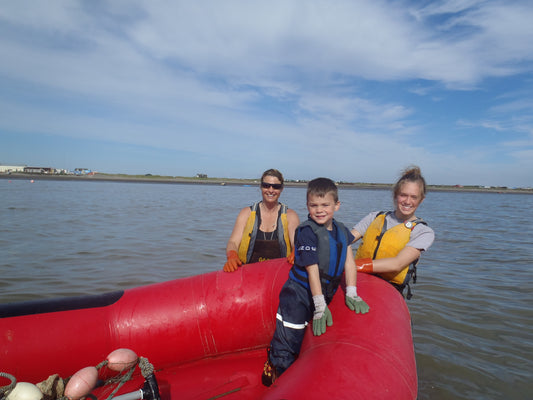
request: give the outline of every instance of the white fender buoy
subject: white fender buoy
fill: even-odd
[[[65,388],[64,395],[71,400],[78,400],[83,397],[89,394],[95,387],[97,382],[98,376],[98,370],[94,367],[85,367],[74,374],[70,379],[67,384]]]
[[[136,365],[138,361],[138,357],[136,353],[130,349],[124,348],[120,348],[110,353],[107,357],[108,362],[107,367],[111,370],[120,372],[131,368]]]
[[[31,383],[25,382],[18,382],[16,385],[6,398],[6,400],[38,400],[42,399],[43,395],[39,388],[35,385]]]

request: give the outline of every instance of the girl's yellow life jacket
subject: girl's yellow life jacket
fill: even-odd
[[[417,219],[399,224],[389,229],[386,228],[385,220],[387,215],[393,212],[380,212],[369,226],[364,235],[361,244],[356,253],[355,259],[365,258],[378,259],[395,257],[406,245],[409,242],[412,229],[419,223],[426,223],[421,219]],[[401,286],[406,285],[413,274],[415,273],[415,267],[418,260],[416,260],[411,264],[414,267],[409,271],[411,265],[406,265],[400,272],[392,272],[375,274],[394,284]]]

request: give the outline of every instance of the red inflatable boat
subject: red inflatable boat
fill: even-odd
[[[323,336],[315,337],[309,327],[298,360],[268,389],[261,384],[261,375],[268,345],[273,335],[279,293],[291,266],[282,259],[244,266],[232,274],[220,271],[103,295],[0,305],[0,371],[13,375],[20,382],[42,382],[55,373],[65,379],[84,367],[98,365],[114,349],[126,348],[149,360],[154,368],[162,400],[195,399],[395,399],[415,399],[417,395],[417,378],[409,312],[403,298],[391,285],[373,276],[358,273],[358,292],[370,306],[369,314],[357,315],[345,306],[343,288],[339,290],[330,306],[334,323]],[[137,390],[144,384],[144,378],[138,372],[121,388],[117,395]]]

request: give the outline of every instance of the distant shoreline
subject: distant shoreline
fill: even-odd
[[[177,177],[149,175],[144,176],[138,175],[111,174],[97,173],[93,175],[59,175],[39,174],[17,173],[5,174],[0,172],[0,179],[15,180],[45,180],[99,182],[106,181],[140,183],[193,184],[245,186],[246,185],[258,185],[258,179],[215,178]],[[496,193],[505,193],[533,194],[533,189],[513,189],[502,187],[493,187],[487,188],[483,187],[469,186],[428,185],[427,190],[432,191],[465,192]],[[339,182],[338,187],[346,189],[362,189],[385,190],[392,190],[392,184]],[[285,187],[306,187],[307,182],[285,181]]]

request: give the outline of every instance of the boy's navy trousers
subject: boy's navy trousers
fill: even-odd
[[[314,310],[314,305],[310,291],[300,284],[289,278],[283,286],[279,296],[279,305],[276,317],[276,329],[271,344],[269,357],[271,362],[275,368],[278,376],[282,374],[296,359],[299,355],[304,336],[306,326],[312,318]]]

